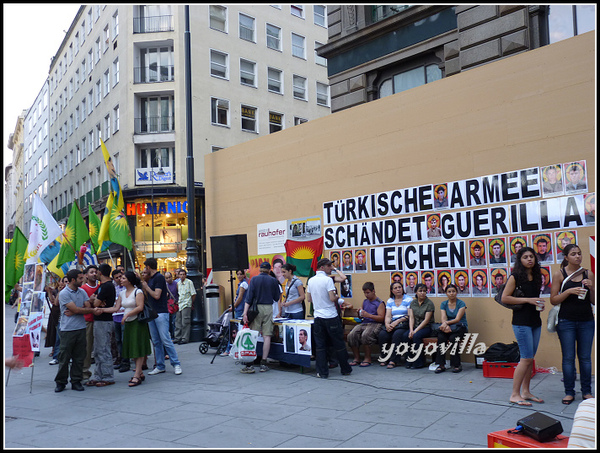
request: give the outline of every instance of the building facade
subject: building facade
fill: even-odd
[[[7,211],[6,222],[8,226],[12,224],[11,233],[17,226],[27,236],[28,232],[24,231],[24,211],[23,207],[24,193],[24,123],[27,110],[23,110],[17,119],[14,131],[9,137],[8,148],[13,151],[13,156],[12,163],[14,178],[14,187],[12,194],[15,198],[15,202],[13,205],[13,211],[9,214]],[[11,192],[5,192],[5,199],[11,198]],[[7,202],[7,206],[11,203],[12,202]]]
[[[318,51],[327,59],[332,102],[332,113],[341,110],[435,81],[504,58],[541,47],[550,43],[595,29],[595,6],[591,5],[333,5],[328,5],[329,42]]]
[[[89,205],[95,212],[102,212],[109,190],[107,172],[100,148],[100,138],[104,141],[119,176],[139,263],[149,255],[158,258],[161,271],[185,265],[187,232],[186,163],[187,149],[185,75],[185,11],[182,5],[111,5],[82,5],[54,59],[49,70],[50,108],[50,208],[58,222],[65,222],[72,204],[76,199],[85,217]],[[206,177],[203,155],[330,114],[326,61],[313,50],[327,41],[326,8],[322,5],[254,5],[192,5],[189,9],[190,28],[193,143],[197,231],[203,231],[204,182]]]

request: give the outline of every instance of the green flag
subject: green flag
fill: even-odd
[[[90,239],[94,250],[93,251],[95,255],[100,252],[99,244],[98,239],[100,228],[101,223],[99,218],[92,208],[90,203],[88,207],[89,219],[89,229]]]
[[[117,203],[113,203],[111,207],[109,224],[108,229],[108,238],[111,242],[119,244],[130,250],[133,248],[133,243],[128,223],[126,218],[123,212],[118,210]]]
[[[89,231],[80,211],[76,201],[74,200],[64,233],[63,234],[64,237],[58,257],[57,262],[58,267],[67,262],[73,261],[76,257],[76,254],[81,246],[90,239]]]
[[[284,245],[286,252],[286,262],[294,265],[297,267],[295,274],[304,277],[312,277],[316,272],[316,264],[322,255],[323,247],[323,238],[321,237],[314,240],[308,241],[301,241],[287,240]]]
[[[24,235],[18,227],[16,227],[14,233],[12,241],[5,259],[5,300],[9,300],[11,291],[22,276],[24,272],[25,260],[26,262],[25,256],[28,246],[28,241]]]

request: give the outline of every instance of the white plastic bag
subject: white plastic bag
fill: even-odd
[[[556,333],[556,326],[558,323],[558,316],[560,308],[560,304],[553,306],[551,310],[549,311],[547,325],[547,330],[552,333]]]
[[[230,352],[230,357],[237,361],[244,362],[253,362],[257,357],[256,347],[259,332],[255,330],[251,330],[245,325],[237,334]]]

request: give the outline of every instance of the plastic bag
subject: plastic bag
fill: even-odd
[[[552,333],[556,333],[556,327],[558,323],[558,316],[560,309],[560,304],[552,307],[553,308],[549,311],[547,323],[547,330]]]
[[[257,357],[256,347],[259,333],[258,331],[249,329],[247,325],[245,325],[237,334],[230,352],[230,357],[237,361],[244,362],[253,362]]]

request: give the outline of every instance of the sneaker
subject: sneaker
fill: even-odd
[[[182,374],[182,369],[180,365],[175,365],[174,368],[174,372],[177,376],[178,375]]]
[[[148,375],[156,375],[161,373],[165,373],[165,369],[161,370],[157,368],[154,368],[152,371],[148,372]]]
[[[317,378],[326,379],[329,377],[324,375],[323,376],[318,373],[316,375]]]
[[[49,365],[56,365],[60,362],[56,359],[52,359],[49,363]]]
[[[251,374],[255,372],[254,368],[251,366],[245,366],[241,371],[241,373],[247,374]]]
[[[267,365],[263,364],[261,364],[260,367],[259,371],[262,372],[266,372],[270,370],[270,369]]]
[[[228,357],[230,355],[229,352],[224,352],[219,355],[222,357]]]

